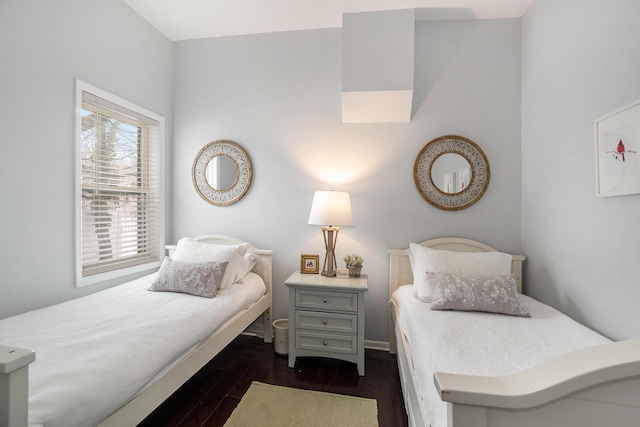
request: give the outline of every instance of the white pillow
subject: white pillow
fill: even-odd
[[[242,259],[243,270],[239,273],[241,274],[241,278],[240,280],[246,276],[249,272],[251,272],[256,263],[256,257],[250,252],[246,252]]]
[[[512,256],[501,252],[457,252],[435,249],[422,246],[416,243],[411,243],[408,253],[414,280],[414,297],[425,302],[431,302],[432,300],[430,288],[427,281],[427,273],[444,273],[456,276],[494,276],[511,274]]]
[[[228,287],[232,284],[241,280],[251,269],[255,263],[255,257],[252,256],[246,257],[249,244],[245,243],[234,245],[221,245],[199,242],[189,238],[183,238],[178,241],[176,249],[171,258],[176,261],[189,262],[228,262],[224,277],[220,285],[220,289],[224,289]]]

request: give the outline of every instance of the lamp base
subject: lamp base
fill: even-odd
[[[330,226],[321,227],[323,234],[325,244],[326,252],[323,270],[321,275],[327,277],[336,277],[336,272],[335,268],[337,264],[335,256],[335,245],[337,241],[337,238],[340,227]]]

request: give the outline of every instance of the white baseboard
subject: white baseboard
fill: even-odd
[[[365,340],[364,346],[368,349],[378,350],[385,351],[389,351],[390,347],[389,342],[383,342],[377,341]]]

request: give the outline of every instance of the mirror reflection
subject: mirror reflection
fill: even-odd
[[[444,153],[435,159],[432,166],[431,173],[431,178],[435,186],[441,191],[445,193],[452,194],[458,193],[462,191],[469,185],[471,177],[471,165],[464,157],[456,153]]]
[[[233,159],[225,155],[215,155],[207,164],[205,171],[205,177],[207,182],[213,189],[221,191],[226,191],[232,188],[236,183],[238,176],[238,171],[237,166]]]

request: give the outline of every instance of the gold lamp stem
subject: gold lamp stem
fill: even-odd
[[[336,275],[335,267],[337,266],[335,255],[335,246],[337,241],[338,233],[341,227],[331,226],[325,226],[321,227],[323,234],[325,244],[326,252],[322,274],[320,275],[328,277],[335,277]]]

